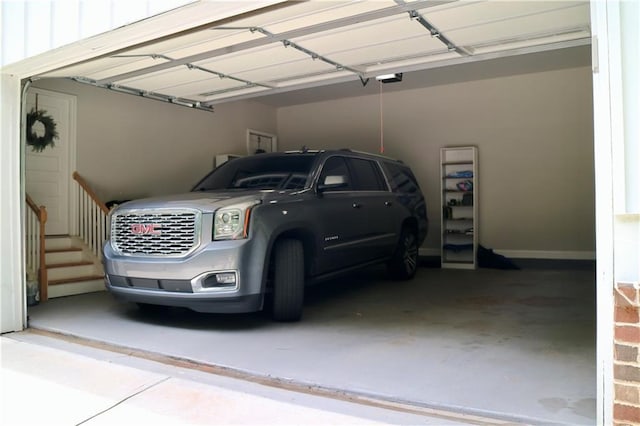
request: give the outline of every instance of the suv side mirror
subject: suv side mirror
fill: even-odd
[[[347,180],[346,176],[342,175],[329,175],[325,177],[324,181],[318,185],[318,192],[324,192],[329,190],[333,190],[345,187],[347,186]]]

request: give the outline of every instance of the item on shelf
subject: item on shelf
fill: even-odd
[[[451,206],[456,206],[458,203],[456,199],[452,199],[448,201],[448,205]]]
[[[473,244],[444,244],[443,247],[446,250],[450,250],[455,252],[459,252],[465,250],[473,250],[474,246]]]
[[[450,219],[452,216],[452,209],[449,207],[443,207],[443,215],[445,219]]]
[[[464,232],[459,230],[453,229],[447,229],[446,232],[448,234],[461,234]]]
[[[456,185],[457,189],[461,191],[472,191],[473,189],[473,182],[470,180],[464,180],[466,181],[458,182]]]
[[[471,193],[464,193],[461,202],[462,207],[463,206],[472,206],[473,204],[473,194]]]
[[[451,178],[473,178],[473,171],[471,170],[464,170],[462,171],[458,171],[452,172],[447,174],[446,177]]]

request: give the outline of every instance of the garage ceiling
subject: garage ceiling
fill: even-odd
[[[331,1],[287,2],[263,11],[239,16],[99,58],[44,74],[38,77],[67,77],[85,83],[201,109],[211,109],[217,103],[361,79],[363,84],[380,74],[405,72],[527,53],[590,44],[589,1],[377,1]],[[213,2],[203,2],[201,13],[214,6]]]

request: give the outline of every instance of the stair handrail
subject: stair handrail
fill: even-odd
[[[105,204],[99,198],[83,177],[75,170],[72,176],[77,185],[75,185],[75,195],[77,202],[77,213],[72,224],[72,229],[75,234],[81,238],[84,242],[98,258],[102,258],[102,247],[107,237],[108,216],[109,210]]]
[[[45,246],[45,232],[47,217],[47,209],[43,206],[38,206],[28,194],[25,194],[25,199],[26,205],[30,208],[25,210],[26,217],[25,218],[26,229],[25,242],[25,260],[27,272],[37,272],[38,280],[40,301],[46,301],[48,298],[48,277],[45,258],[46,247]]]

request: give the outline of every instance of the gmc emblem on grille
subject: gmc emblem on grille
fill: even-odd
[[[157,235],[161,234],[160,225],[156,224],[131,224],[131,233],[138,235],[142,235],[146,234],[153,235]]]

